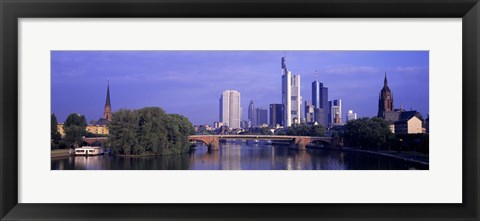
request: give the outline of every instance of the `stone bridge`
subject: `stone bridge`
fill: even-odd
[[[209,150],[219,150],[219,141],[223,139],[253,140],[264,140],[289,141],[291,146],[296,149],[304,150],[308,144],[314,142],[319,141],[324,144],[330,146],[334,143],[339,143],[333,141],[332,137],[322,137],[300,136],[278,135],[193,135],[189,136],[189,141],[197,141],[202,142],[206,144]]]

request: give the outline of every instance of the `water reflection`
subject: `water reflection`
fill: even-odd
[[[388,157],[379,156],[370,154],[351,152],[311,149],[304,151],[292,150],[285,146],[255,144],[221,143],[219,151],[208,151],[207,147],[201,144],[194,150],[189,153],[169,156],[145,157],[86,156],[59,158],[52,159],[50,167],[54,170],[348,170],[395,170],[418,169],[428,169],[428,166],[426,166]]]

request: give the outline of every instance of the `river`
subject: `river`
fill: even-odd
[[[189,153],[167,156],[124,157],[103,155],[97,156],[73,156],[61,158],[51,158],[51,170],[407,170],[411,169],[428,170],[428,165],[421,164],[390,157],[367,153],[363,153],[348,151],[343,151],[320,149],[308,149],[304,151],[292,150],[285,146],[280,145],[258,144],[234,143],[220,143],[220,150],[208,152],[206,145],[197,144],[197,147]]]

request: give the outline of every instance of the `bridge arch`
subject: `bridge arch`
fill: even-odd
[[[189,141],[195,141],[204,143],[208,148],[209,151],[214,150],[218,150],[219,148],[219,137],[214,135],[208,135],[204,136],[200,135],[191,135],[193,136],[189,136]]]

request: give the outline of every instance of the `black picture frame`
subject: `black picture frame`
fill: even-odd
[[[0,0],[1,53],[0,96],[0,216],[2,220],[95,220],[99,219],[122,220],[272,220],[464,220],[479,220],[479,142],[478,138],[479,114],[479,98],[480,6],[477,0],[259,0],[145,0],[141,1],[129,0],[108,1],[76,0]],[[438,18],[451,17],[462,18],[463,69],[462,82],[463,146],[463,204],[457,204],[18,204],[18,156],[17,151],[18,139],[18,18],[47,18],[67,18],[84,17],[88,18],[179,17],[211,17],[215,18],[238,17],[283,17],[287,18],[300,17],[361,17],[384,18],[398,17],[415,18]]]

